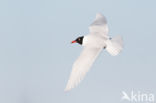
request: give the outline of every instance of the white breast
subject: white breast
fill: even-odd
[[[95,35],[90,34],[85,36],[84,36],[83,40],[83,44],[81,45],[89,47],[91,46],[92,47],[102,48],[106,46],[106,39],[107,41],[108,37],[102,37]]]

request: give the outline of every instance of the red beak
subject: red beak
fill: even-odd
[[[75,40],[70,43],[76,43],[78,41]]]

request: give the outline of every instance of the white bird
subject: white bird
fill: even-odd
[[[89,70],[95,60],[101,51],[104,49],[113,56],[115,56],[119,54],[123,47],[123,41],[121,37],[122,36],[113,37],[115,38],[110,38],[108,35],[108,29],[107,22],[105,18],[102,14],[98,13],[96,16],[95,21],[90,25],[89,29],[90,33],[87,35],[79,37],[75,40],[71,42],[73,43],[77,43],[83,46],[84,47],[82,52],[80,56],[78,58],[73,65],[71,74],[66,87],[65,90],[66,91],[68,91],[77,86],[84,77],[85,75]]]

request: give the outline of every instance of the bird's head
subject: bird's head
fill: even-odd
[[[82,36],[77,38],[75,39],[77,40],[74,40],[70,43],[80,43],[78,44],[82,45],[84,36]]]

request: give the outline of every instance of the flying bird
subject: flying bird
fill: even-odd
[[[123,48],[123,41],[121,36],[117,36],[113,38],[109,37],[108,32],[108,28],[106,19],[102,14],[98,13],[97,15],[96,13],[96,17],[94,21],[89,27],[89,32],[91,32],[87,35],[78,37],[78,38],[71,42],[72,43],[77,43],[83,46],[83,50],[79,57],[78,58],[74,63],[72,69],[72,73],[71,71],[70,77],[68,81],[67,85],[65,89],[65,91],[68,91],[77,86],[84,77],[89,70],[95,60],[99,54],[103,49],[106,49],[107,52],[113,56],[114,56],[118,55]]]

